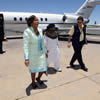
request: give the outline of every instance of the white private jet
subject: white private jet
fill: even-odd
[[[61,30],[66,30],[66,26],[67,27],[70,25],[75,24],[77,20],[76,20],[79,16],[83,16],[85,23],[88,23],[89,21],[89,17],[91,14],[96,5],[100,4],[100,0],[86,0],[84,4],[74,13],[66,14],[68,13],[60,14],[53,14],[37,13],[28,13],[22,12],[24,13],[20,12],[0,12],[0,20],[1,18],[4,22],[5,26],[8,25],[9,25],[9,26],[4,28],[7,29],[9,28],[10,30],[12,28],[12,30],[17,31],[21,31],[18,29],[22,29],[20,30],[22,31],[26,28],[19,28],[25,24],[26,25],[27,18],[31,15],[34,15],[38,17],[40,25],[39,23],[39,26],[40,28],[45,29],[48,24],[53,23]],[[14,28],[15,23],[18,27],[19,26],[17,30],[15,26]],[[10,29],[10,26],[11,24],[12,26]]]

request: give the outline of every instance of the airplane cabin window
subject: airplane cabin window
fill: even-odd
[[[17,19],[18,18],[14,17],[14,21],[17,21]]]
[[[24,19],[27,21],[27,18]]]
[[[47,21],[47,18],[45,18],[45,21]]]
[[[41,21],[43,21],[43,18],[40,18]]]
[[[20,17],[20,21],[22,21],[22,17]]]

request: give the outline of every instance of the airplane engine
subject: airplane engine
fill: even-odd
[[[80,16],[73,15],[75,16],[68,14],[64,15],[63,14],[62,20],[63,22],[68,23],[77,23],[77,18]],[[89,23],[90,20],[86,18],[84,18],[84,20],[85,24]]]
[[[65,23],[76,23],[76,20],[78,16],[74,15],[74,16],[71,14],[64,14],[62,18],[62,21]]]
[[[67,18],[68,17],[64,15],[62,18],[62,21],[65,22]]]

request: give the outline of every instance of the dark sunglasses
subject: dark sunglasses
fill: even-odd
[[[84,23],[79,21],[78,21],[79,24]]]

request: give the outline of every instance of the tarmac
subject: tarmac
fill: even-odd
[[[31,77],[28,69],[24,64],[23,42],[23,40],[21,39],[8,39],[8,42],[3,42],[4,48],[5,51],[6,49],[6,53],[2,54],[0,54],[0,100],[100,100],[100,43],[89,43],[83,47],[82,53],[83,55],[83,59],[85,63],[87,68],[88,68],[88,72],[86,72],[80,69],[80,67],[76,61],[75,65],[76,63],[76,68],[74,69],[70,68],[69,65],[70,60],[73,54],[73,48],[67,48],[67,41],[59,41],[59,46],[61,54],[61,64],[62,72],[55,72],[53,68],[53,64],[50,65],[48,69],[48,76],[47,76],[44,74],[42,78],[42,79],[44,82],[44,83],[41,87],[38,83],[39,88],[35,90],[31,88]]]

